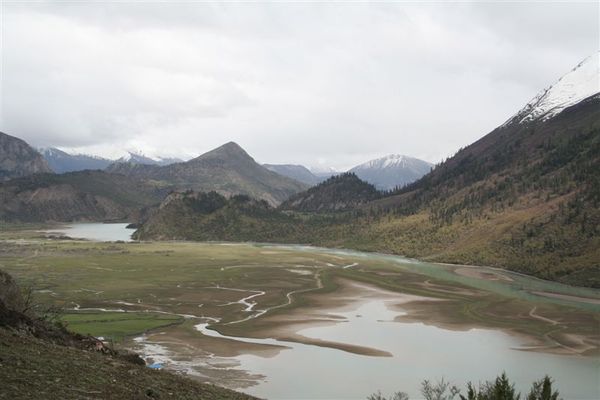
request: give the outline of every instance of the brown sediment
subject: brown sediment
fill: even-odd
[[[580,302],[592,304],[600,305],[600,299],[580,296],[569,295],[549,292],[539,291],[531,291],[530,293],[540,296],[559,299],[564,300]]]
[[[529,312],[518,313],[511,316],[504,315],[497,311],[491,310],[486,310],[487,321],[484,317],[478,321],[466,319],[459,310],[461,306],[460,302],[454,301],[444,301],[436,303],[418,301],[402,304],[401,308],[407,312],[394,319],[399,322],[411,322],[434,326],[444,329],[456,331],[467,331],[473,329],[499,330],[519,339],[523,345],[514,347],[515,350],[529,351],[565,355],[597,356],[600,352],[600,331],[593,334],[582,334],[578,332],[574,332],[572,326],[558,318],[552,318],[539,314],[537,307],[533,307]],[[537,321],[547,327],[546,333],[537,335],[518,326],[527,321]],[[498,323],[497,320],[504,320],[504,323]],[[512,322],[512,326],[508,325]]]
[[[310,305],[296,308],[285,314],[267,315],[261,318],[259,323],[254,323],[245,330],[244,337],[261,338],[267,337],[282,341],[287,341],[336,349],[360,355],[379,357],[392,357],[391,353],[384,350],[352,343],[346,343],[310,338],[297,333],[303,329],[321,326],[325,326],[345,322],[346,318],[336,313],[355,310],[366,302],[376,299],[385,300],[391,310],[404,303],[416,301],[435,301],[436,299],[412,295],[390,291],[373,286],[345,279],[337,278],[338,290],[331,293],[305,293],[304,296],[310,299]],[[230,333],[227,327],[220,326],[219,330],[226,334]]]

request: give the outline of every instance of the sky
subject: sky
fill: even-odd
[[[152,156],[192,158],[232,140],[243,146],[258,162],[295,164],[343,170],[371,159],[397,152],[436,163],[488,133],[525,105],[529,100],[600,48],[598,2],[433,2],[327,3],[315,2],[245,3],[104,1],[16,2],[0,0],[0,131],[19,137],[36,147],[51,147],[117,158],[129,150]]]

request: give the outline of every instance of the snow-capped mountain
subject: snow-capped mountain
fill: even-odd
[[[149,157],[140,152],[134,152],[128,151],[126,155],[116,160],[116,163],[142,164],[151,165],[160,165],[162,166],[172,164],[178,162],[182,162],[183,160],[176,158],[167,158],[157,157],[155,158]]]
[[[360,178],[374,185],[381,190],[388,190],[399,186],[403,186],[420,178],[431,170],[433,164],[419,159],[397,154],[393,154],[381,158],[375,159],[359,165],[348,171],[354,173]]]
[[[508,120],[503,126],[513,123],[524,123],[536,120],[547,120],[558,114],[566,108],[576,104],[583,100],[600,92],[600,69],[599,71],[600,50],[584,60],[568,73],[561,78],[554,84],[543,90],[535,97],[522,109]]]
[[[57,173],[61,173],[84,170],[99,170],[104,169],[114,161],[97,156],[82,154],[70,154],[59,149],[50,147],[51,148],[40,148],[39,151],[46,160],[50,167]]]

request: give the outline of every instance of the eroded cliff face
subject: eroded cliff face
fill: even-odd
[[[15,178],[26,176],[38,173],[51,173],[52,171],[43,157],[35,150],[24,141],[15,137],[0,132],[0,182]]]

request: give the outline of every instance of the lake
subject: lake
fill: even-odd
[[[335,349],[269,339],[240,339],[251,343],[278,344],[290,347],[271,358],[248,355],[234,357],[240,363],[237,368],[267,377],[257,385],[243,390],[247,393],[270,399],[363,399],[379,389],[387,396],[396,391],[405,391],[412,398],[420,398],[420,384],[425,378],[434,381],[442,378],[456,384],[465,393],[464,384],[469,381],[477,383],[492,379],[505,371],[521,392],[528,391],[532,383],[547,374],[555,379],[563,395],[570,399],[600,399],[598,380],[600,373],[600,361],[589,357],[567,356],[516,350],[525,343],[519,339],[499,331],[480,329],[454,331],[417,323],[402,323],[393,321],[399,313],[388,308],[383,300],[370,300],[349,310],[335,312],[336,316],[343,317],[344,321],[331,326],[307,328],[297,332],[306,337],[371,347],[391,353],[393,357],[372,357],[359,355]],[[202,332],[211,336],[223,337],[217,332],[200,328]]]
[[[76,239],[84,239],[94,241],[132,241],[131,236],[135,230],[126,228],[130,223],[73,223],[56,229],[44,230],[47,233],[64,235]]]

